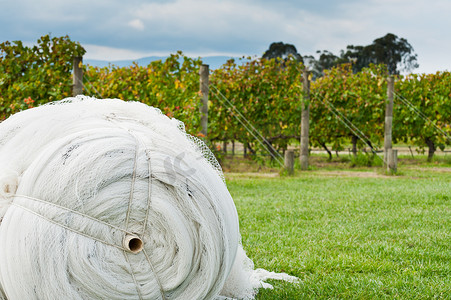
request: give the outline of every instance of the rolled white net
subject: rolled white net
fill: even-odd
[[[237,212],[226,186],[220,166],[203,142],[186,134],[182,123],[164,116],[159,110],[140,103],[109,99],[102,100],[80,96],[18,113],[0,124],[0,299],[223,299],[228,298],[253,299],[258,288],[267,286],[261,281],[269,278],[296,279],[285,274],[274,276],[263,270],[253,270],[253,265],[241,246]]]

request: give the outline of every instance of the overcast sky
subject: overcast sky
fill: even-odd
[[[418,55],[419,68],[415,72],[431,73],[440,70],[451,70],[451,0],[424,1],[420,0],[280,0],[167,0],[90,0],[67,1],[59,0],[0,0],[0,42],[18,40],[33,44],[40,36],[50,33],[54,36],[69,35],[72,40],[80,42],[87,51],[85,58],[108,60],[134,59],[152,55],[166,56],[179,50],[190,56],[229,55],[233,56],[252,55],[261,56],[271,43],[281,41],[295,45],[301,55],[315,54],[316,50],[328,50],[336,54],[348,45],[369,45],[375,39],[391,33],[408,40]]]

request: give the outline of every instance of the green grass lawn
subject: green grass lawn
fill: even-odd
[[[258,299],[451,299],[451,172],[449,168],[431,169],[404,169],[401,176],[385,176],[373,170],[356,172],[351,170],[334,172],[318,170],[300,173],[293,177],[279,177],[267,178],[257,175],[226,173],[228,187],[235,201],[239,214],[243,245],[248,255],[254,262],[256,267],[278,272],[286,272],[300,278],[300,283],[294,284],[270,280],[275,290],[259,290]]]

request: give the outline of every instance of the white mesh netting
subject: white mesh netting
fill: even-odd
[[[165,116],[157,109],[135,102],[126,102],[115,99],[102,100],[79,96],[15,114],[0,125],[0,299],[158,299],[253,299],[258,288],[268,286],[262,281],[271,278],[295,280],[292,276],[253,269],[253,264],[241,247],[237,212],[226,186],[220,166],[203,142],[186,134],[181,123]]]

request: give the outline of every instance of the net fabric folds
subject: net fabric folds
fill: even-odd
[[[53,299],[59,296],[70,299],[253,299],[262,282],[256,277],[252,262],[241,247],[237,212],[226,186],[220,166],[203,142],[186,134],[182,123],[164,116],[159,110],[137,102],[126,102],[115,99],[101,99],[79,96],[15,114],[0,124],[0,299]]]

